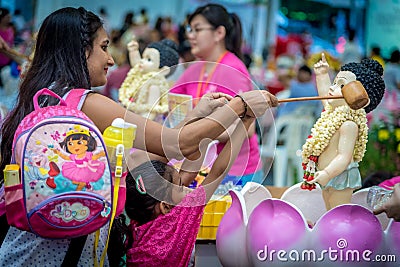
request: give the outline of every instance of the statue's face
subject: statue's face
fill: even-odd
[[[143,73],[147,73],[153,71],[157,71],[159,70],[160,60],[160,54],[158,50],[154,48],[146,48],[143,53],[142,58],[139,64],[139,68]]]
[[[356,80],[356,75],[353,73],[349,71],[340,71],[335,78],[332,85],[330,87],[329,91],[329,95],[338,96],[336,95],[342,96],[342,88],[347,84],[351,82]],[[344,99],[332,99],[328,100],[329,104],[335,107],[343,105],[347,105],[347,104]]]

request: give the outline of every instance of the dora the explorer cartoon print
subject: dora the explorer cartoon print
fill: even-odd
[[[90,183],[98,181],[103,175],[105,168],[105,163],[97,159],[106,156],[104,150],[96,154],[93,153],[97,146],[97,142],[88,129],[79,125],[75,125],[73,129],[66,132],[66,138],[59,144],[64,151],[60,151],[59,149],[53,149],[53,152],[60,156],[62,159],[66,160],[61,167],[62,169],[62,175],[66,178],[72,181],[73,184],[77,185],[76,191],[80,191],[86,187],[87,189],[91,189]]]

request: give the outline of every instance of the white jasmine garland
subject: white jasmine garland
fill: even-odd
[[[154,71],[143,74],[139,68],[137,64],[129,71],[126,77],[119,90],[119,99],[123,106],[136,113],[144,113],[148,112],[160,114],[164,113],[168,111],[168,104],[167,93],[169,86],[167,81],[164,76],[157,71]],[[157,86],[160,91],[160,98],[158,103],[148,103],[148,94],[150,86]]]
[[[366,144],[368,139],[368,129],[365,109],[353,110],[346,105],[338,107],[334,109],[329,105],[327,105],[325,111],[322,112],[320,118],[316,122],[311,130],[311,136],[306,141],[302,148],[302,158],[303,164],[308,164],[310,156],[320,156],[325,149],[329,144],[330,140],[334,134],[341,126],[346,121],[352,121],[356,123],[359,129],[357,138],[354,149],[353,158],[355,162],[360,162],[364,156],[366,148]]]

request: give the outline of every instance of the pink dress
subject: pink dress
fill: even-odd
[[[62,166],[62,175],[67,178],[73,181],[80,182],[96,182],[101,178],[104,173],[105,168],[105,164],[101,161],[97,160],[92,160],[93,153],[88,151],[83,159],[77,159],[75,154],[70,155],[71,162],[65,162]]]
[[[188,266],[191,254],[194,247],[205,205],[206,194],[204,188],[201,186],[185,196],[179,205],[173,208],[170,213],[158,217],[154,220],[137,227],[130,225],[133,229],[134,240],[132,248],[128,249],[126,258],[128,267],[137,266],[147,266],[151,267],[155,266],[172,267]]]

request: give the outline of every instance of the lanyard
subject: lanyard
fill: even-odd
[[[194,103],[196,106],[200,98],[203,94],[209,83],[219,63],[221,62],[224,57],[228,52],[229,51],[227,51],[220,55],[220,56],[214,65],[205,82],[205,84],[203,81],[205,70],[207,62],[204,62],[204,63],[201,70],[199,78],[198,87],[197,85],[196,99],[194,99]]]

